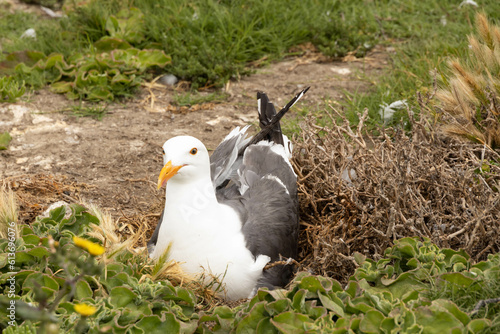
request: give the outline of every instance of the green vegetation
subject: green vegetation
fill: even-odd
[[[471,32],[475,11],[480,10],[493,19],[500,10],[500,3],[492,0],[479,3],[479,8],[469,4],[461,5],[454,0],[436,1],[370,1],[366,0],[344,1],[311,0],[301,1],[270,0],[264,1],[229,1],[199,0],[188,3],[184,0],[140,1],[127,1],[106,0],[89,2],[75,7],[66,4],[66,17],[55,20],[44,20],[27,13],[0,14],[1,57],[0,74],[13,76],[20,86],[23,81],[30,87],[37,88],[50,83],[55,91],[66,94],[71,98],[81,98],[95,100],[110,100],[131,95],[138,83],[160,69],[190,82],[193,89],[204,87],[220,87],[229,80],[252,72],[251,62],[264,63],[279,59],[288,54],[291,47],[306,42],[311,42],[326,55],[339,58],[350,52],[360,57],[378,43],[390,46],[395,50],[385,74],[377,78],[365,78],[375,84],[369,91],[352,93],[341,102],[350,121],[356,124],[358,111],[369,107],[372,122],[379,122],[380,105],[406,99],[411,107],[416,106],[415,95],[416,90],[427,92],[431,89],[435,75],[442,77],[448,73],[444,65],[449,56],[460,56],[467,48],[468,42],[466,36]],[[19,37],[29,28],[35,28],[37,39]],[[393,125],[406,115],[406,108],[401,108],[392,119]]]
[[[2,132],[4,133],[0,133],[0,150],[5,150],[7,149],[10,142],[12,138],[8,132]]]
[[[68,16],[54,21],[38,20],[31,14],[3,14],[0,31],[5,33],[2,43],[5,56],[1,72],[16,78],[35,88],[48,83],[56,92],[67,93],[69,98],[78,98],[108,100],[128,95],[150,68],[165,67],[165,71],[191,82],[192,87],[213,86],[219,87],[229,80],[249,72],[248,63],[265,58],[269,61],[283,57],[291,46],[311,40],[327,55],[340,56],[354,49],[360,56],[375,44],[376,28],[373,20],[364,20],[369,11],[360,16],[360,12],[345,11],[345,17],[339,21],[334,17],[337,10],[341,10],[341,2],[317,1],[311,0],[290,4],[285,1],[239,1],[221,2],[202,0],[188,4],[184,1],[133,1],[125,3],[110,0],[106,1],[93,1],[68,12]],[[19,37],[27,28],[35,28],[37,38]]]
[[[78,117],[90,117],[95,119],[100,120],[106,115],[108,105],[91,105],[85,106],[81,101],[80,104],[72,106],[69,109],[61,111],[64,112],[68,111],[72,115]]]
[[[473,264],[465,252],[438,248],[429,241],[416,238],[403,238],[386,250],[384,258],[374,262],[360,254],[354,255],[359,267],[345,288],[333,279],[301,273],[295,279],[288,290],[259,291],[254,298],[236,307],[207,305],[188,288],[173,286],[167,279],[153,279],[159,269],[147,264],[146,254],[136,254],[114,243],[109,245],[112,249],[104,251],[99,237],[95,235],[96,227],[104,223],[80,205],[72,205],[70,215],[65,218],[65,207],[60,207],[51,211],[49,217],[36,219],[30,226],[19,225],[19,238],[9,242],[5,235],[0,240],[0,306],[0,325],[4,333],[56,332],[97,333],[103,331],[113,333],[135,332],[140,333],[156,327],[166,332],[203,333],[236,331],[241,332],[292,333],[309,331],[339,333],[355,332],[362,333],[420,332],[431,333],[496,333],[500,328],[500,305],[492,304],[472,314],[472,309],[482,297],[500,292],[500,255],[490,255],[487,261]],[[7,308],[15,298],[15,319],[20,326],[6,328],[9,321]],[[14,252],[15,258],[9,258],[8,254]]]
[[[24,95],[25,91],[24,82],[19,82],[15,81],[13,77],[0,77],[0,102],[15,102],[19,98]]]

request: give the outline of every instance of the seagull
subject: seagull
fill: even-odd
[[[308,87],[299,93],[278,113],[265,93],[257,92],[259,119],[261,131],[249,139],[247,133],[248,127],[233,129],[218,146],[210,157],[204,143],[192,136],[177,136],[166,141],[163,146],[164,164],[158,179],[158,190],[166,184],[166,198],[163,213],[148,245],[149,256],[157,260],[164,254],[180,263],[183,270],[191,275],[200,275],[208,282],[216,280],[216,287],[222,286],[220,296],[228,300],[236,300],[252,297],[260,287],[274,288],[287,286],[293,274],[293,266],[288,264],[297,254],[299,224],[298,219],[297,177],[289,161],[292,155],[292,144],[282,133],[279,120],[307,91]],[[263,268],[269,263],[287,259],[288,263]]]

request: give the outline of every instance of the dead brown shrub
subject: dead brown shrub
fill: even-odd
[[[403,132],[392,129],[381,129],[381,135],[375,138],[366,133],[364,123],[367,113],[363,115],[357,129],[351,130],[349,122],[334,110],[337,115],[329,115],[334,124],[328,127],[319,127],[313,118],[306,120],[296,144],[293,161],[298,177],[301,225],[300,250],[300,262],[303,267],[317,274],[326,275],[345,282],[355,268],[353,253],[358,252],[378,260],[395,239],[412,236],[428,237],[440,247],[463,248],[476,260],[484,259],[488,253],[500,251],[500,161],[498,153],[482,145],[461,142],[441,136],[425,123],[412,120],[413,126],[411,137]]]

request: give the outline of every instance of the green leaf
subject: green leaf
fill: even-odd
[[[445,273],[440,276],[442,279],[457,286],[464,287],[468,287],[475,282],[475,280],[469,277],[464,276],[462,273],[455,272],[457,273]]]
[[[36,258],[42,258],[50,255],[50,253],[46,247],[41,246],[30,249],[31,250],[27,251],[27,254],[34,256]]]
[[[146,68],[154,66],[163,67],[171,62],[171,57],[166,55],[163,50],[143,50],[138,53],[138,58],[141,65],[140,70],[145,70]]]
[[[196,297],[192,290],[187,289],[180,287],[176,287],[176,289],[178,300],[186,302],[189,306],[194,306],[196,303],[197,302]]]
[[[426,307],[422,306],[415,309],[416,323],[423,328],[424,333],[434,334],[449,333],[451,328],[463,328],[463,325],[461,321],[447,310],[439,305],[439,302],[433,301],[430,306]]]
[[[7,265],[8,261],[8,253],[0,253],[0,269],[5,267]]]
[[[255,331],[256,334],[262,334],[275,333],[279,333],[278,329],[271,323],[270,318],[263,318],[258,324]]]
[[[219,317],[229,319],[234,317],[234,313],[232,309],[226,306],[219,306],[214,309],[213,314],[216,315],[221,316]]]
[[[130,277],[129,275],[125,273],[113,274],[112,272],[108,272],[108,277],[104,282],[103,278],[103,283],[110,289],[129,283]]]
[[[272,316],[282,313],[290,309],[291,305],[291,301],[287,298],[283,298],[269,303],[265,306],[268,313]]]
[[[299,312],[305,312],[305,303],[306,295],[307,291],[303,289],[299,290],[298,290],[293,297],[292,305],[294,309],[295,310]]]
[[[17,251],[15,254],[15,258],[16,266],[20,266],[24,264],[33,262],[34,261],[34,257],[31,255],[30,255],[25,251]]]
[[[66,209],[64,205],[54,209],[49,212],[49,217],[42,219],[42,222],[49,221],[47,220],[52,220],[56,222],[60,222],[64,217],[66,212]]]
[[[61,221],[59,227],[60,231],[69,231],[75,235],[82,235],[87,229],[90,224],[99,224],[98,218],[94,216],[87,212],[85,207],[73,203],[70,207],[72,211],[72,215],[68,218]]]
[[[7,149],[9,144],[12,139],[12,138],[8,132],[4,132],[0,134],[0,150],[5,150]]]
[[[302,289],[305,289],[315,294],[319,292],[323,293],[327,293],[325,289],[320,282],[319,277],[315,276],[307,276],[309,277],[304,277],[301,281],[298,286]]]
[[[60,314],[70,314],[75,313],[74,306],[74,304],[69,302],[62,302],[58,305],[57,309],[57,313]]]
[[[311,323],[311,319],[308,316],[290,311],[291,312],[286,312],[279,315],[270,320],[271,322],[277,329],[286,334],[288,333],[292,334],[293,333],[305,333],[305,323]]]
[[[110,302],[113,306],[118,308],[127,306],[128,304],[133,302],[136,298],[137,300],[137,295],[130,289],[126,287],[120,286],[112,289],[110,293]]]
[[[74,83],[72,82],[63,81],[59,81],[51,84],[50,88],[54,93],[63,94],[69,92],[71,92],[74,88]]]
[[[22,288],[24,294],[32,290],[35,294],[35,300],[38,293],[41,299],[48,299],[52,297],[55,292],[59,290],[59,285],[56,280],[47,274],[36,272],[27,277],[24,282]]]
[[[460,310],[456,304],[451,301],[442,299],[440,299],[433,302],[434,305],[437,305],[445,309],[451,313],[454,317],[461,321],[464,326],[468,324],[470,321],[470,317],[464,312]]]
[[[150,334],[178,333],[180,332],[180,324],[179,322],[172,313],[164,313],[165,318],[163,321],[158,315],[154,315],[143,317],[140,321],[136,323],[135,327],[144,330],[145,333]]]
[[[250,333],[248,334],[254,333],[258,325],[262,319],[270,317],[269,316],[265,308],[265,302],[260,302],[255,304],[247,314],[238,324],[236,331],[237,334],[244,333]]]
[[[366,261],[366,256],[358,252],[354,252],[353,256],[355,261],[358,265],[360,265]]]
[[[344,313],[343,304],[337,296],[333,295],[328,296],[321,293],[318,293],[318,295],[322,305],[329,310],[333,312],[340,317],[344,317]]]
[[[21,232],[20,232],[22,237],[29,235],[34,235],[34,233],[31,227],[26,225],[22,225]]]
[[[488,328],[491,326],[491,321],[487,319],[474,319],[468,323],[467,328],[471,333],[479,333]]]
[[[80,280],[76,283],[75,290],[75,297],[77,300],[81,300],[85,298],[90,298],[94,295],[93,294],[92,290],[88,282],[84,280]]]
[[[376,310],[371,310],[367,312],[366,313],[365,315],[362,319],[360,323],[360,330],[364,333],[379,333],[379,328],[380,328],[383,321],[384,321],[385,317],[380,311]]]
[[[22,238],[25,244],[30,245],[38,245],[40,242],[40,237],[37,236],[33,234],[29,234],[27,235],[23,235]]]

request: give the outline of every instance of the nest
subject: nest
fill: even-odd
[[[500,169],[498,153],[482,145],[467,143],[444,137],[423,121],[418,122],[412,119],[413,129],[410,136],[403,131],[390,128],[380,130],[380,136],[372,137],[365,130],[366,111],[361,117],[357,129],[352,130],[344,117],[334,110],[337,115],[328,115],[333,123],[327,127],[318,126],[313,118],[308,119],[302,127],[300,138],[296,138],[295,156],[292,161],[298,177],[301,227],[300,244],[300,264],[306,269],[316,274],[326,275],[345,283],[355,269],[354,252],[359,252],[376,260],[381,258],[385,249],[393,244],[394,239],[416,236],[429,238],[440,247],[466,250],[475,261],[485,259],[488,253],[500,251]]]

